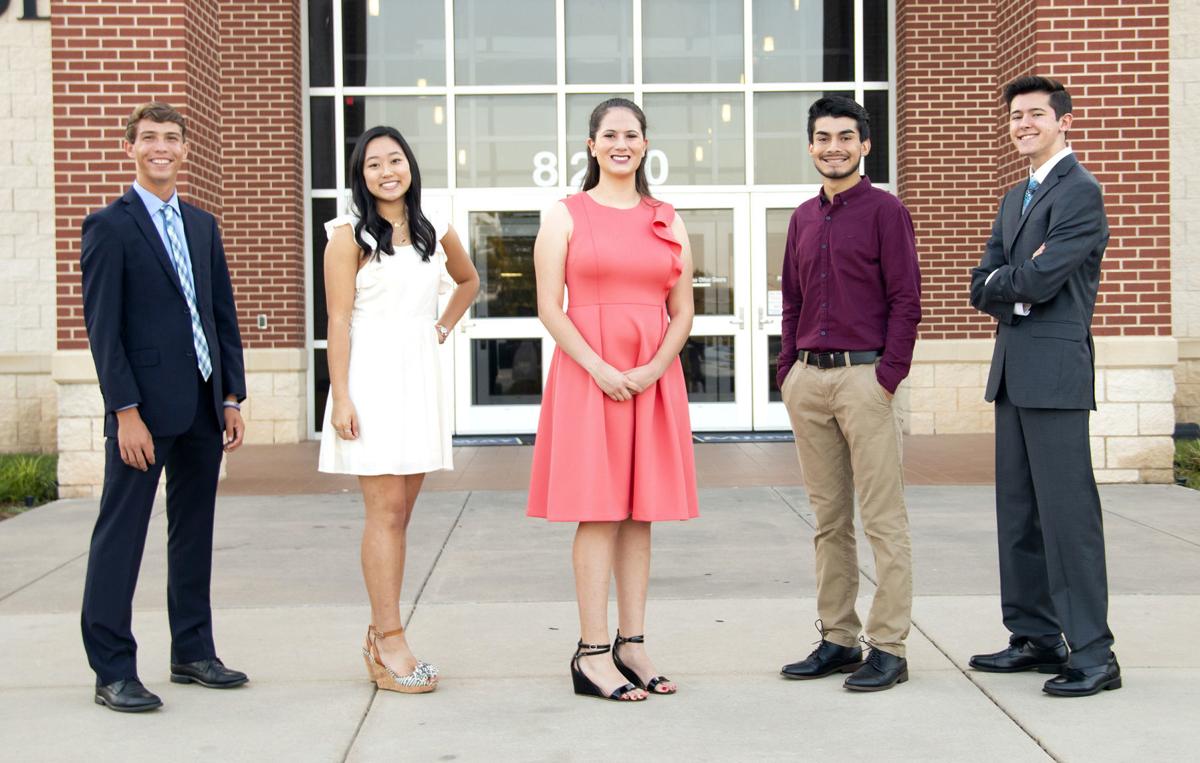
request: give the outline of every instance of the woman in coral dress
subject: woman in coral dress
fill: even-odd
[[[645,115],[633,102],[617,98],[600,103],[589,118],[588,167],[582,192],[569,197],[547,212],[534,249],[539,316],[557,343],[545,390],[533,459],[528,516],[579,523],[572,552],[582,635],[570,667],[576,693],[618,700],[642,700],[650,694],[674,694],[676,685],[657,673],[644,648],[643,629],[651,550],[651,521],[685,520],[698,515],[688,403],[679,355],[691,329],[693,314],[691,255],[685,227],[670,205],[651,198],[643,164],[647,148]],[[607,617],[608,590],[615,574],[620,625],[610,654]],[[564,285],[569,299],[564,313]]]
[[[404,634],[399,607],[406,552],[406,531],[426,472],[452,468],[450,414],[441,383],[439,348],[478,292],[479,278],[455,231],[442,218],[429,219],[421,206],[420,172],[408,143],[396,129],[381,125],[366,131],[358,140],[349,161],[354,214],[328,221],[324,268],[328,311],[328,358],[330,391],[325,413],[319,459],[319,471],[358,475],[366,511],[360,558],[373,616],[362,652],[369,675],[380,689],[409,693],[431,692],[437,685],[437,669],[415,658]],[[439,291],[454,291],[440,317],[436,315]]]

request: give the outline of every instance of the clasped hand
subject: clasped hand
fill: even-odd
[[[639,366],[622,372],[608,364],[602,364],[592,375],[593,379],[607,397],[618,402],[630,400],[635,395],[639,394],[654,384],[660,376],[648,365]]]

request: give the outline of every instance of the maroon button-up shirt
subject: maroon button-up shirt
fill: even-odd
[[[829,200],[822,191],[796,209],[789,224],[782,280],[783,302],[781,351],[778,360],[777,381],[781,384],[801,350],[820,351],[880,350],[883,355],[875,373],[880,384],[892,394],[909,372],[918,324],[921,318],[919,267],[916,252],[914,230],[909,212],[894,195],[873,187],[867,178]]]

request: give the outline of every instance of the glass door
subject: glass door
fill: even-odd
[[[777,360],[781,346],[782,293],[782,269],[789,221],[796,206],[816,192],[816,186],[812,192],[753,193],[750,204],[752,223],[751,251],[751,278],[754,308],[752,334],[753,378],[753,428],[757,430],[788,429],[790,424],[776,380]]]
[[[554,202],[558,192],[504,192],[459,190],[455,197],[454,226],[477,267],[481,281],[479,296],[454,332],[454,388],[456,431],[461,434],[510,434],[534,432],[553,343],[537,316],[536,289],[533,265],[533,246],[540,226],[541,210]]]
[[[746,194],[662,192],[660,197],[674,205],[687,226],[694,264],[693,284],[696,315],[691,334],[681,353],[681,360],[689,397],[692,428],[697,431],[744,430],[751,427],[751,319],[749,265],[749,219]]]

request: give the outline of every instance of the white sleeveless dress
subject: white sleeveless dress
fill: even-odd
[[[394,255],[382,254],[358,270],[350,333],[348,392],[357,414],[359,437],[353,441],[338,438],[331,424],[332,390],[325,406],[318,469],[322,472],[362,475],[400,475],[452,469],[450,404],[442,384],[441,352],[436,329],[438,295],[452,290],[455,284],[446,271],[446,256],[440,242],[448,229],[448,221],[430,216],[438,242],[436,251],[426,263],[411,245],[394,247]],[[358,218],[347,214],[325,223],[328,237],[341,225],[354,226]],[[368,244],[374,243],[369,234],[363,233]]]

